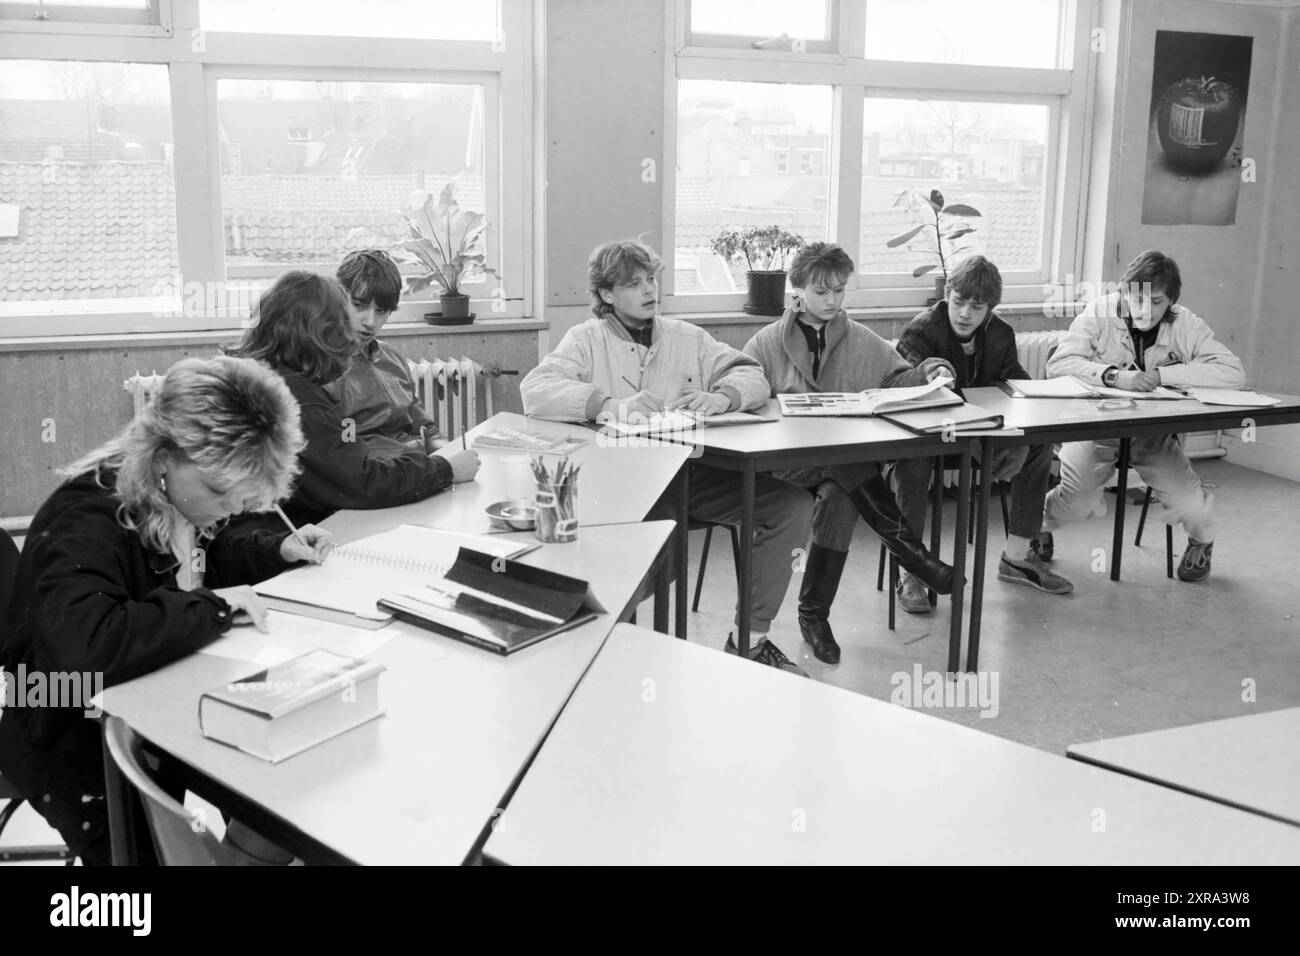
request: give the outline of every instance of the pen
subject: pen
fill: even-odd
[[[274,505],[274,509],[291,532],[294,538],[301,544],[305,546],[307,544],[301,536],[297,529],[282,509],[278,503]]]
[[[639,390],[638,386],[630,381],[626,376],[621,376],[622,380],[635,390]]]

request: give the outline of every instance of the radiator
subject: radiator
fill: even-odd
[[[138,373],[123,382],[124,390],[131,394],[133,402],[133,415],[138,415],[142,410],[154,397],[161,385],[164,376],[156,373],[149,375],[144,375]]]
[[[1064,339],[1066,333],[1062,330],[1016,332],[1017,351],[1020,363],[1027,373],[1030,379],[1045,379],[1048,359],[1051,353]]]

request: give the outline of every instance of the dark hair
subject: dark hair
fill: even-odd
[[[1148,250],[1139,254],[1129,263],[1120,279],[1121,288],[1127,288],[1131,285],[1149,283],[1152,290],[1162,290],[1168,296],[1171,305],[1179,300],[1181,292],[1181,279],[1179,267],[1173,259],[1156,250]]]
[[[254,312],[254,324],[248,328],[239,344],[225,349],[228,355],[256,359],[298,372],[313,382],[322,385],[335,380],[344,373],[358,344],[352,328],[344,292],[336,280],[314,273],[296,270],[285,273],[261,297]]]
[[[360,250],[348,254],[339,266],[337,279],[352,300],[362,306],[373,302],[383,312],[392,312],[396,310],[401,295],[402,281],[398,268],[387,254],[381,250]]]
[[[605,243],[593,250],[588,261],[589,293],[595,314],[602,315],[612,312],[612,308],[600,295],[601,289],[611,289],[616,285],[628,282],[636,272],[642,270],[654,277],[663,267],[663,262],[653,249],[638,240],[629,239]]]
[[[993,309],[1001,302],[1002,282],[1000,272],[992,262],[982,255],[975,255],[964,260],[951,271],[947,281],[945,295],[955,292],[964,298],[987,305],[989,310]]]
[[[800,248],[792,260],[789,275],[791,286],[798,289],[806,288],[809,283],[816,281],[828,283],[832,278],[846,280],[855,272],[855,263],[839,244],[826,242],[813,242]]]

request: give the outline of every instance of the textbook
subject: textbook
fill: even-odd
[[[322,564],[298,566],[254,586],[255,591],[269,608],[365,628],[379,628],[391,621],[393,614],[377,607],[377,599],[397,587],[417,587],[444,574],[462,547],[470,547],[497,557],[516,558],[540,545],[507,540],[499,536],[468,534],[412,525],[404,525],[331,550]]]
[[[948,387],[953,382],[945,377],[925,385],[902,388],[875,388],[857,392],[842,393],[837,392],[799,393],[777,395],[783,415],[795,417],[871,417],[887,412],[960,405],[963,400]]]
[[[930,408],[883,413],[878,415],[882,420],[888,421],[918,435],[930,435],[943,434],[947,429],[956,434],[1002,429],[1004,420],[1002,416],[975,405],[965,403],[958,407]]]
[[[593,619],[604,611],[586,581],[464,548],[442,579],[393,592],[380,599],[380,606],[405,621],[504,656]]]
[[[476,437],[473,444],[475,448],[508,450],[548,454],[568,455],[589,443],[586,439],[578,437],[547,437],[536,433],[523,431],[503,426],[493,431],[484,433]]]
[[[997,385],[1002,391],[1014,398],[1126,398],[1138,400],[1182,400],[1186,395],[1162,385],[1150,392],[1144,392],[1104,386],[1091,386],[1074,376],[1060,376],[1053,378],[1038,380],[1009,380]]]
[[[381,715],[377,680],[384,666],[318,649],[256,672],[203,694],[199,703],[199,727],[204,736],[275,764]]]
[[[688,430],[705,427],[725,425],[752,424],[775,421],[776,419],[754,413],[735,411],[706,416],[697,416],[682,409],[653,414],[645,419],[638,418],[635,422],[613,420],[599,423],[608,431],[624,435],[652,435],[657,433]]]
[[[1281,399],[1265,395],[1252,391],[1245,391],[1222,388],[1202,387],[1189,387],[1185,390],[1190,397],[1203,404],[1229,406],[1262,407],[1279,404]]]

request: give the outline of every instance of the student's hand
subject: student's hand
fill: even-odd
[[[683,409],[702,417],[719,414],[730,410],[731,399],[725,394],[705,392],[697,389],[693,389],[684,392],[668,406],[670,410]]]
[[[1152,373],[1130,370],[1121,370],[1116,373],[1115,380],[1115,386],[1119,388],[1132,391],[1147,392],[1152,391],[1158,384],[1158,378]]]
[[[288,562],[306,561],[317,564],[322,563],[334,544],[331,532],[311,524],[305,524],[298,528],[298,540],[292,533],[284,539],[280,548],[281,557]]]
[[[453,482],[458,483],[470,481],[474,479],[481,464],[480,459],[475,451],[452,446],[445,446],[432,454],[445,460],[451,465],[453,472]]]
[[[212,593],[224,600],[230,607],[232,611],[232,617],[242,612],[248,615],[252,622],[261,632],[269,632],[267,613],[266,609],[250,586],[237,586],[228,588],[214,589]]]
[[[646,419],[664,410],[664,403],[660,398],[647,390],[641,390],[628,399],[609,399],[602,407],[601,416],[608,416],[616,420],[631,421],[636,417]]]
[[[954,369],[946,359],[931,357],[922,361],[918,367],[925,375],[927,382],[933,382],[938,378],[945,377],[955,382],[957,377]]]

